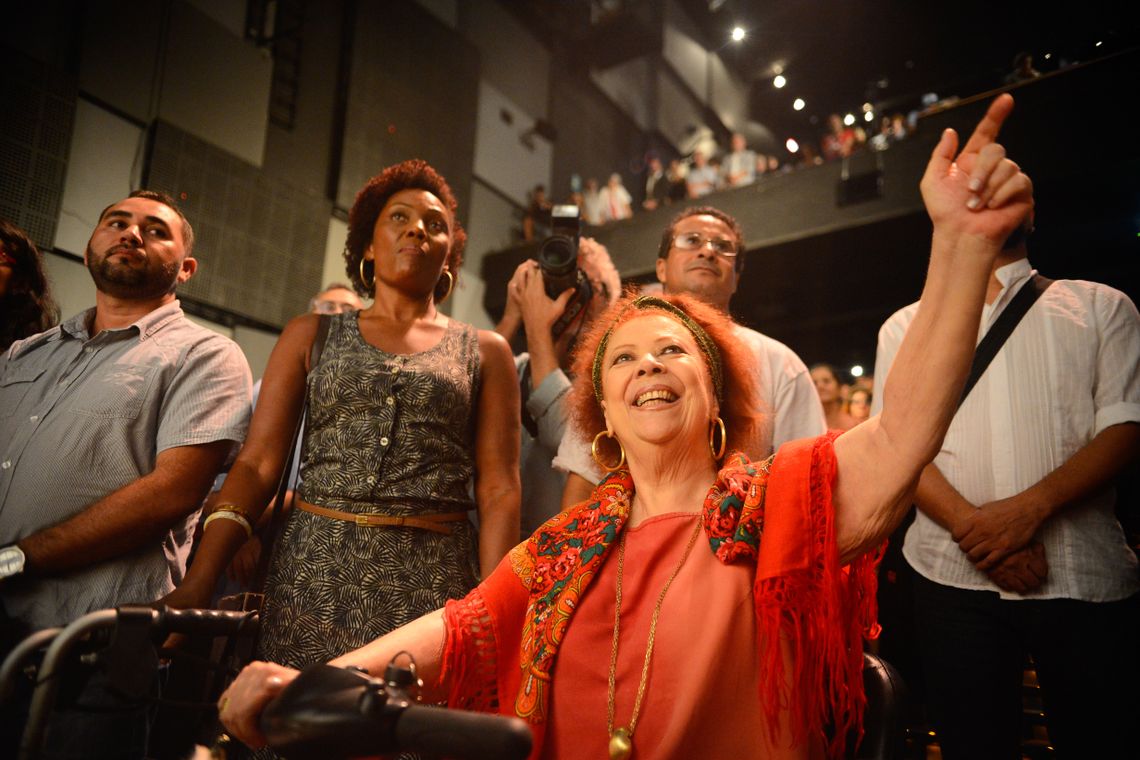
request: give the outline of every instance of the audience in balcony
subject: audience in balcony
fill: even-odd
[[[708,195],[716,189],[719,177],[716,170],[709,165],[707,156],[703,152],[698,150],[692,154],[692,164],[687,174],[686,179],[688,198],[695,199]]]
[[[615,172],[610,175],[607,185],[599,193],[603,219],[607,222],[632,218],[632,197],[624,186],[620,173]]]
[[[739,187],[751,184],[755,181],[757,172],[757,154],[748,148],[744,136],[738,132],[732,135],[732,152],[724,159],[723,170],[724,184],[728,187]]]

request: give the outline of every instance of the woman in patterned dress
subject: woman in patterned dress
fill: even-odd
[[[274,493],[305,395],[309,400],[296,501],[274,546],[265,592],[259,655],[294,668],[326,661],[464,595],[495,566],[517,540],[519,520],[519,399],[512,354],[501,336],[447,318],[435,306],[453,289],[466,237],[455,216],[456,203],[444,179],[423,161],[408,161],[385,169],[361,190],[350,213],[345,255],[347,272],[358,292],[375,300],[367,309],[333,316],[322,355],[314,368],[307,365],[319,322],[317,315],[301,315],[286,326],[269,360],[249,435],[227,478],[186,579],[165,601],[172,606],[206,606],[216,580],[247,536],[245,521],[254,526]],[[470,509],[478,509],[479,531],[467,520]]]
[[[841,756],[848,731],[859,731],[862,702],[862,635],[874,635],[874,551],[907,511],[918,474],[938,451],[969,369],[990,272],[1006,238],[1032,211],[1032,185],[993,140],[1013,103],[1006,94],[997,99],[960,154],[953,130],[946,130],[932,155],[920,188],[934,227],[928,274],[919,308],[886,384],[882,413],[851,430],[784,444],[770,460],[753,463],[725,451],[748,442],[758,420],[747,362],[725,314],[684,296],[629,296],[600,318],[580,343],[572,399],[574,424],[596,440],[595,455],[612,473],[588,500],[551,519],[466,597],[331,663],[379,674],[399,651],[414,656],[429,698],[447,699],[450,706],[518,716],[528,722],[535,738],[531,758],[808,758],[828,744],[832,756]],[[265,742],[258,723],[261,710],[298,673],[269,662],[249,665],[220,699],[220,718],[231,734],[254,747]]]

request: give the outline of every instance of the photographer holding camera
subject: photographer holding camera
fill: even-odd
[[[556,512],[561,501],[566,475],[552,468],[551,461],[556,454],[567,423],[563,403],[571,385],[567,373],[570,352],[582,327],[616,300],[621,290],[620,278],[604,246],[589,238],[579,238],[578,208],[573,206],[555,206],[552,214],[553,234],[542,242],[535,258],[520,263],[507,286],[507,306],[496,331],[510,341],[522,323],[528,350],[515,356],[520,383],[523,427],[520,462],[522,489],[521,538],[529,537],[533,531]]]

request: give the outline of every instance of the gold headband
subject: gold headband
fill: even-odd
[[[592,367],[592,378],[595,395],[600,406],[602,402],[601,373],[602,360],[610,337],[615,327],[631,308],[640,311],[655,310],[663,311],[680,321],[692,334],[706,360],[712,379],[718,403],[723,403],[723,373],[720,352],[718,347],[702,326],[683,310],[666,300],[655,296],[640,296],[634,300],[622,311],[603,335],[596,351]]]

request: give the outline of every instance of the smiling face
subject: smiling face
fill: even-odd
[[[172,293],[177,285],[189,279],[196,269],[197,261],[186,255],[183,237],[182,221],[175,211],[163,203],[146,198],[135,197],[126,199],[109,207],[104,213],[90,239],[85,254],[85,261],[98,290],[118,298],[131,299],[153,299]]]
[[[691,333],[681,323],[664,314],[651,312],[631,319],[617,327],[609,338],[602,364],[602,404],[607,426],[632,454],[636,456],[637,444],[696,446],[707,437],[710,422],[718,413],[712,382],[704,357]]]
[[[665,258],[659,258],[656,263],[657,276],[667,294],[690,294],[709,304],[726,311],[737,286],[738,276],[734,260],[718,254],[708,242],[695,249],[682,251],[673,244]],[[685,217],[675,224],[672,231],[673,238],[694,232],[708,240],[724,239],[736,243],[736,237],[729,225],[714,216],[701,214]]]
[[[435,195],[425,190],[408,189],[393,193],[378,215],[373,230],[372,241],[363,255],[365,260],[373,263],[376,284],[383,283],[400,291],[420,297],[430,294],[439,280],[451,245],[452,220],[449,211]]]

